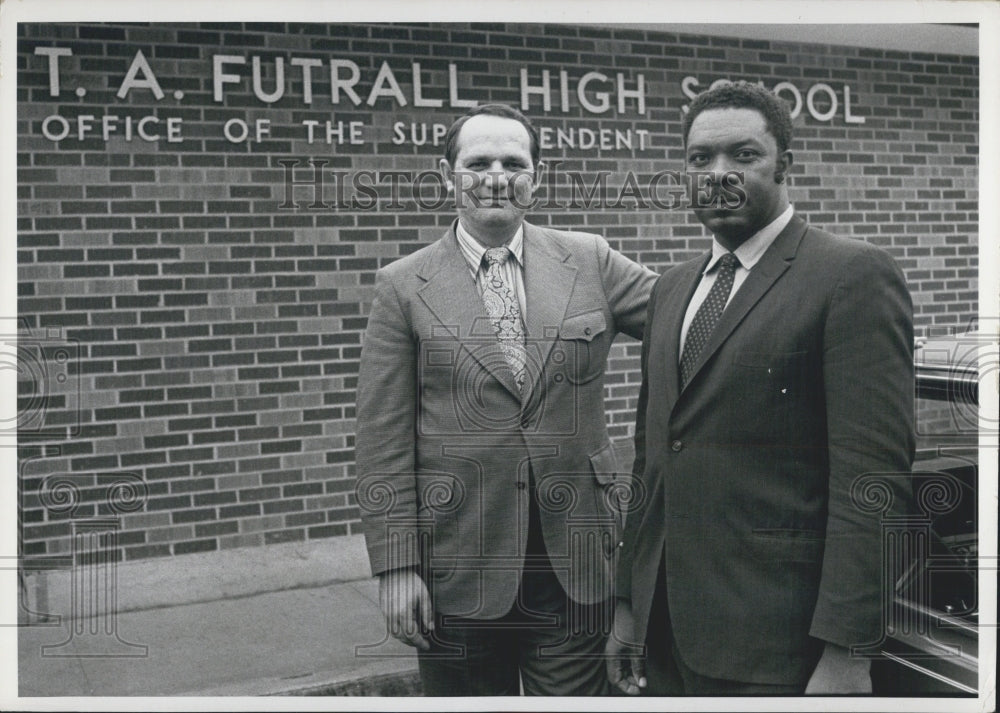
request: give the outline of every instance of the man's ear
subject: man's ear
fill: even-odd
[[[543,161],[539,161],[535,167],[533,177],[534,188],[533,192],[537,191],[547,171],[547,164]]]
[[[776,164],[775,179],[776,183],[784,183],[787,174],[793,163],[793,154],[789,149],[779,154]]]
[[[443,158],[439,162],[439,169],[445,181],[446,186],[449,191],[454,190],[454,177],[452,168],[447,160]]]

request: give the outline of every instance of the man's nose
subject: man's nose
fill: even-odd
[[[499,188],[505,188],[508,182],[509,178],[502,164],[498,162],[490,166],[488,173],[488,181],[489,185]]]
[[[713,157],[704,168],[710,174],[712,182],[719,182],[722,176],[731,170],[732,168],[729,158],[723,155]]]

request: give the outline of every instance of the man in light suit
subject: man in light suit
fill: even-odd
[[[811,227],[791,209],[787,191],[791,123],[786,106],[767,90],[742,82],[713,89],[696,97],[683,124],[688,173],[704,172],[710,179],[693,207],[714,238],[712,252],[675,267],[660,277],[650,298],[642,355],[642,381],[636,430],[635,488],[645,494],[642,505],[628,513],[623,552],[619,564],[615,632],[609,641],[609,677],[623,692],[661,695],[787,695],[870,692],[868,659],[851,655],[850,648],[880,641],[882,602],[890,583],[883,581],[880,518],[864,500],[865,474],[880,474],[894,504],[905,507],[914,448],[911,302],[902,273],[886,253],[862,241],[843,239]],[[645,671],[636,650],[624,644],[646,644]]]
[[[391,634],[416,648],[425,695],[517,695],[520,685],[527,694],[598,695],[609,689],[601,655],[611,621],[613,558],[618,540],[615,485],[617,465],[605,424],[603,375],[609,349],[617,332],[640,336],[654,274],[622,256],[596,235],[536,227],[522,220],[543,171],[537,131],[521,113],[502,105],[476,107],[449,129],[441,169],[455,196],[459,217],[441,239],[379,271],[361,359],[357,408],[357,493],[373,572],[380,577],[380,600]]]

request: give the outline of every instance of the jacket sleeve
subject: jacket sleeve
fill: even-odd
[[[631,602],[631,568],[634,557],[636,540],[640,536],[639,529],[648,501],[650,489],[644,486],[644,475],[646,460],[646,409],[648,401],[648,360],[650,337],[654,323],[657,281],[651,291],[645,313],[641,355],[641,384],[636,411],[634,440],[635,452],[630,485],[632,496],[630,507],[626,513],[622,545],[616,565],[616,597]]]
[[[642,336],[649,294],[657,277],[656,273],[636,263],[610,247],[602,237],[596,237],[597,259],[604,291],[615,322],[616,330],[638,339]]]
[[[415,435],[417,399],[417,342],[394,286],[383,270],[376,275],[375,295],[365,335],[358,376],[356,445],[357,495],[372,571],[376,575],[388,570],[416,565],[419,561],[416,534],[412,525],[416,517]]]
[[[888,254],[866,244],[844,267],[843,274],[832,295],[824,328],[823,371],[826,406],[829,462],[829,505],[820,589],[809,633],[814,637],[844,646],[874,643],[880,640],[883,606],[890,601],[894,584],[884,564],[882,525],[884,517],[911,511],[910,473],[915,450],[912,304],[902,273]]]

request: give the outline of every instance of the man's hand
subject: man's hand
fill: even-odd
[[[827,642],[821,658],[806,687],[805,695],[871,694],[870,661],[865,658],[851,656],[849,649]]]
[[[639,694],[646,685],[644,660],[642,654],[642,646],[635,643],[634,624],[630,604],[623,600],[617,600],[613,629],[605,648],[607,672],[610,683],[626,694],[634,696]]]
[[[434,618],[429,593],[422,579],[414,568],[404,568],[383,572],[380,576],[380,606],[385,616],[389,631],[393,637],[406,644],[426,651],[431,647],[423,634],[429,634],[434,629]]]

